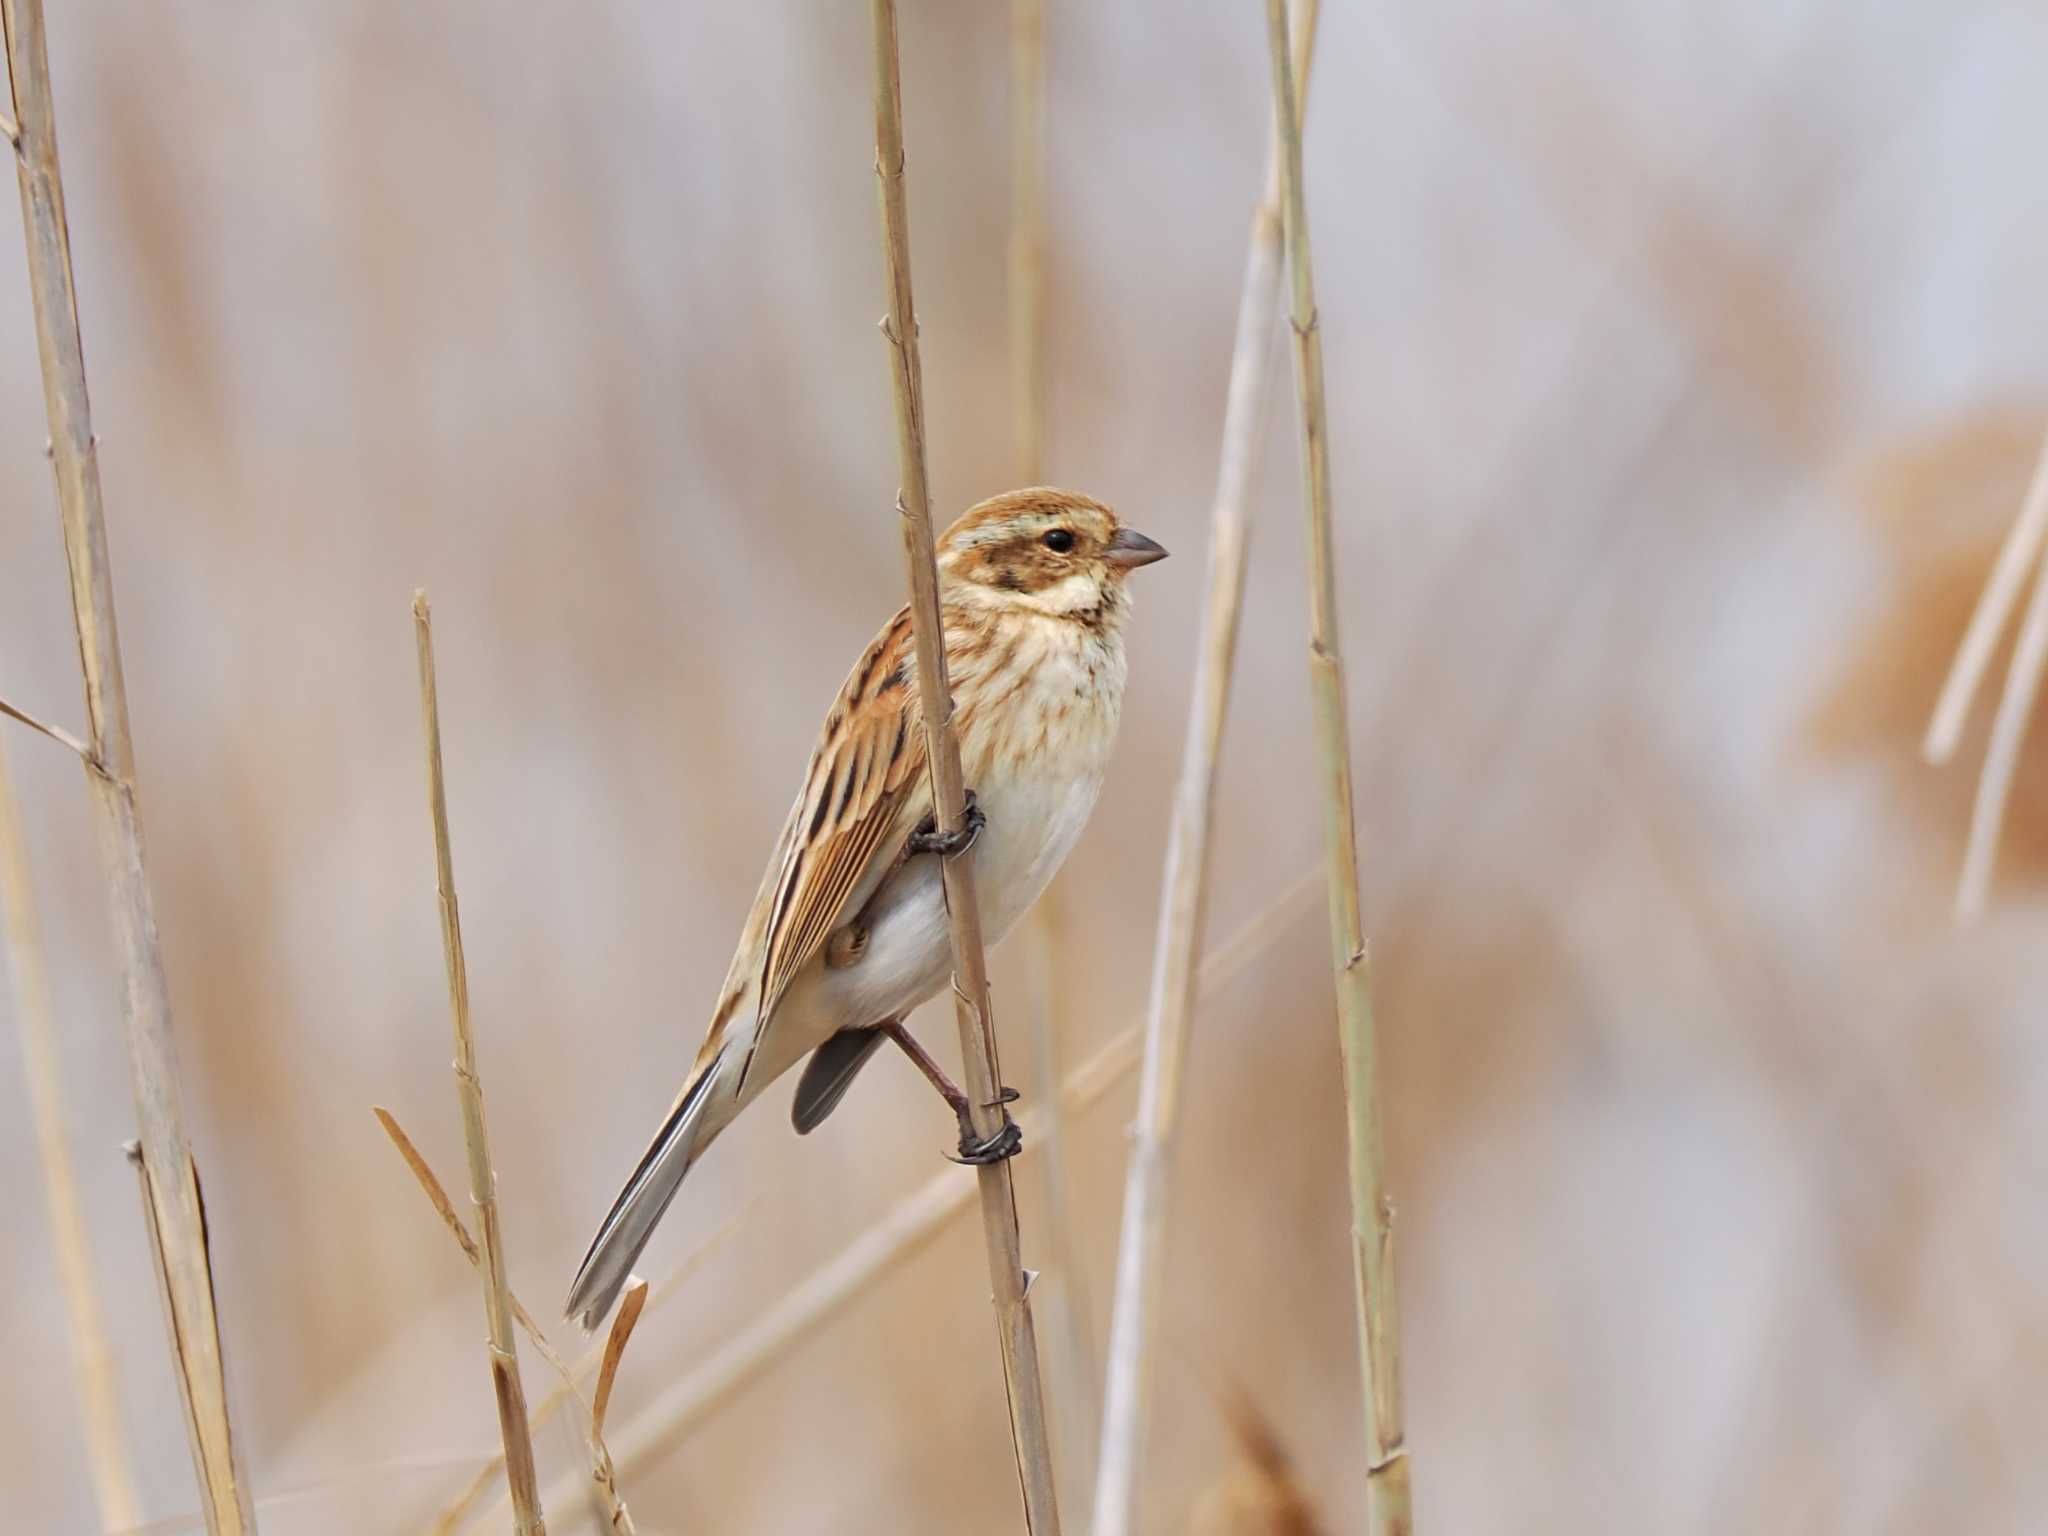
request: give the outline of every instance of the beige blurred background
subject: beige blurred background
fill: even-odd
[[[1947,917],[1984,727],[1940,774],[1913,748],[2048,417],[2048,201],[2025,147],[2048,135],[2048,16],[2015,3],[1328,6],[1309,132],[1370,927],[1374,934],[1419,1522],[1431,1533],[2039,1531],[2048,1515],[2048,1165],[2047,738],[2026,759],[1989,919],[1959,935]],[[824,703],[900,588],[861,6],[89,4],[52,15],[62,143],[151,849],[245,1454],[266,1533],[419,1530],[497,1442],[475,1284],[369,1115],[389,1104],[450,1178],[460,1171],[419,753],[409,593],[434,593],[457,862],[515,1287],[550,1318],[588,1235],[680,1078]],[[1180,556],[1144,580],[1120,759],[1070,873],[1061,967],[1079,1057],[1142,1009],[1244,235],[1260,172],[1267,82],[1258,5],[1052,6],[1051,478],[1106,498]],[[1331,1532],[1361,1527],[1362,1487],[1337,1057],[1321,922],[1305,911],[1198,1019],[1146,1529],[1179,1532],[1233,1458],[1222,1398],[1240,1386],[1267,1415]],[[979,1239],[967,1217],[625,1485],[644,1532],[995,1532],[1015,1522]],[[775,1101],[720,1142],[648,1255],[655,1273],[738,1219],[697,1279],[642,1323],[613,1411],[628,1417],[938,1169],[949,1124],[907,1072],[885,1064],[805,1143]],[[911,185],[936,497],[954,510],[1007,484],[1005,7],[912,3],[903,12]],[[93,833],[76,765],[12,731],[64,1031],[66,1098],[151,1533],[198,1530],[190,1466],[123,1141],[133,1124]],[[1265,909],[1316,863],[1290,394],[1277,371],[1221,820],[1213,940]],[[0,1471],[9,1530],[83,1532],[96,1519],[13,1029],[1,1032]],[[0,237],[0,692],[67,722],[81,710],[19,239]],[[1074,1127],[1067,1153],[1090,1325],[1105,1330],[1129,1083]],[[996,959],[1011,1077],[1029,1082],[1016,945]],[[547,1470],[575,1465],[559,1426],[540,1436]],[[1027,1259],[1044,1229],[1027,1169]]]

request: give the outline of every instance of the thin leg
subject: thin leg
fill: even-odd
[[[995,1134],[985,1140],[977,1136],[972,1126],[970,1102],[965,1094],[899,1021],[892,1021],[879,1027],[908,1057],[951,1107],[959,1123],[961,1136],[958,1162],[978,1164],[992,1163],[1015,1155],[1022,1145],[1021,1131],[1005,1110],[1003,1125]],[[1019,1098],[1016,1089],[1002,1088],[996,1104],[1005,1105]]]

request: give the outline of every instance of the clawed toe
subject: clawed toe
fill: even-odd
[[[935,816],[928,814],[908,839],[908,849],[913,854],[934,854],[947,859],[959,856],[974,845],[986,824],[986,816],[980,809],[974,791],[968,790],[966,794],[962,826],[944,834],[937,830]]]
[[[970,1129],[963,1127],[958,1156],[949,1159],[963,1165],[984,1166],[995,1164],[1017,1155],[1022,1146],[1021,1128],[1006,1115],[1002,1127],[987,1139],[976,1138]]]

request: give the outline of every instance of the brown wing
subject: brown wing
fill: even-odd
[[[761,955],[759,1019],[753,1045],[756,1050],[783,992],[831,934],[871,894],[930,805],[925,743],[916,701],[910,623],[906,609],[885,627],[854,668],[829,714],[780,849],[780,872],[766,910]]]

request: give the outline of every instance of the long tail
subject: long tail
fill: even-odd
[[[587,1330],[594,1330],[609,1311],[699,1151],[699,1126],[720,1074],[723,1051],[702,1066],[678,1098],[598,1230],[572,1284],[565,1311]]]

